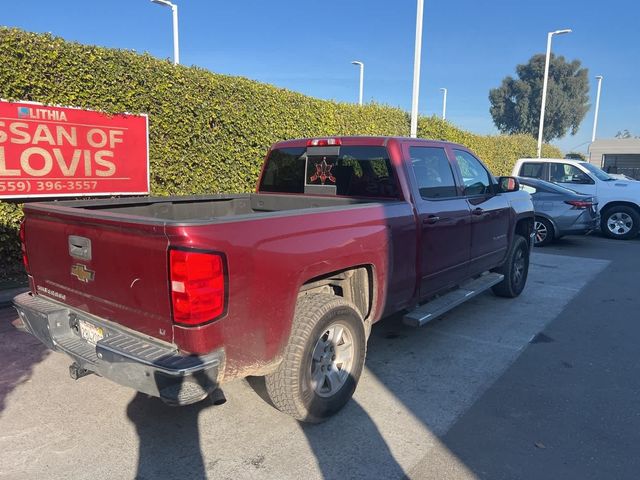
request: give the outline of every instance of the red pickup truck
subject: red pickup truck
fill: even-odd
[[[65,353],[74,359],[69,371],[75,379],[91,372],[179,406],[203,400],[225,382],[242,377],[264,375],[268,392],[276,407],[302,421],[319,422],[339,410],[352,396],[364,365],[367,340],[372,324],[391,313],[404,311],[406,323],[419,326],[490,286],[500,296],[516,297],[525,286],[532,243],[534,211],[529,195],[520,190],[515,177],[494,178],[480,160],[461,145],[410,138],[344,137],[291,140],[275,144],[267,154],[255,194],[135,198],[34,203],[25,205],[21,233],[24,261],[32,291],[14,298],[19,317],[14,326],[35,336],[51,349]]]

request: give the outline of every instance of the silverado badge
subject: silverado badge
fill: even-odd
[[[74,264],[71,268],[71,275],[75,277],[82,282],[87,283],[94,280],[95,272],[89,269],[83,264]]]

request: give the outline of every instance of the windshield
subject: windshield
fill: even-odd
[[[605,181],[611,181],[615,179],[611,177],[605,172],[599,168],[589,163],[585,162],[581,163],[581,165],[600,180]]]

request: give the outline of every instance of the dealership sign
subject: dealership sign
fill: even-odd
[[[94,111],[42,105],[28,102],[10,102],[0,101],[0,198],[91,196],[119,194],[149,194],[148,133],[148,119],[146,115],[136,115],[124,114],[110,115]]]

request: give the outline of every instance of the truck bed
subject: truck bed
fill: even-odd
[[[207,339],[206,344],[192,344],[193,333],[188,327],[180,328],[172,323],[169,285],[168,254],[170,248],[200,248],[224,253],[235,293],[229,306],[229,316],[236,318],[256,318],[259,327],[267,324],[253,310],[244,312],[251,304],[244,292],[256,290],[255,300],[259,302],[282,289],[294,302],[298,286],[290,285],[300,281],[292,276],[291,272],[313,278],[324,268],[340,269],[344,262],[349,263],[362,254],[361,262],[387,253],[388,222],[406,222],[413,225],[412,207],[406,202],[283,194],[241,194],[182,197],[151,198],[147,197],[35,203],[25,205],[25,230],[32,291],[99,318],[109,320],[148,336],[179,345],[186,351],[199,353],[211,350],[210,342],[218,341],[215,335],[199,336]],[[75,257],[73,251],[83,251],[83,243],[91,245],[87,258]],[[279,278],[278,290],[268,279]],[[396,246],[405,250],[405,239]],[[268,313],[269,318],[280,318],[274,313]],[[265,312],[262,303],[257,311]],[[271,293],[262,292],[267,287]]]
[[[101,217],[116,215],[125,215],[129,217],[142,217],[147,221],[154,219],[173,224],[195,224],[214,221],[221,218],[227,221],[231,217],[261,215],[286,211],[316,208],[329,208],[344,207],[364,204],[379,200],[336,197],[312,197],[308,195],[250,194],[228,195],[128,198],[56,202],[43,203],[36,206],[45,209],[49,207],[77,210],[82,208],[85,218],[92,216],[91,210]]]

